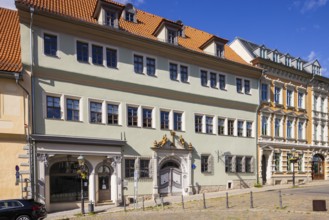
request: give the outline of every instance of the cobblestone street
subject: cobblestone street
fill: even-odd
[[[180,201],[181,197],[168,197],[164,198],[164,208],[160,205],[156,206],[151,206],[151,201],[145,202],[145,211],[142,211],[141,202],[137,205],[141,208],[134,210],[133,205],[127,206],[127,212],[124,212],[122,207],[101,211],[94,215],[87,215],[83,217],[76,215],[68,219],[102,220],[109,219],[146,219],[144,220],[153,219],[161,220],[164,219],[208,219],[206,220],[215,219],[329,219],[329,212],[313,212],[312,200],[326,200],[328,205],[329,199],[329,185],[314,185],[312,186],[293,188],[286,186],[286,188],[270,187],[266,189],[252,189],[253,193],[253,208],[250,207],[250,191],[245,190],[233,192],[229,192],[229,209],[226,208],[226,200],[225,191],[220,194],[206,194],[206,210],[204,207],[202,195],[196,195],[191,198],[185,197],[184,210]],[[281,190],[282,200],[282,208],[280,208],[279,190]],[[56,218],[59,219],[66,219],[64,218]]]

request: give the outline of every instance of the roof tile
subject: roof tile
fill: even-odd
[[[21,56],[20,35],[20,31],[18,15],[17,11],[10,10],[8,9],[0,8],[0,71],[16,72],[20,72],[22,69]]]
[[[93,23],[97,23],[96,19],[92,17],[98,0],[16,0],[16,3],[34,7],[40,9],[54,13]],[[147,38],[156,40],[156,37],[152,34],[164,18],[137,9],[137,23],[129,22],[121,18],[119,22],[120,28],[128,32]],[[214,35],[205,32],[185,25],[185,38],[179,37],[178,42],[179,45],[188,49],[200,52],[204,52],[199,48],[202,45]],[[246,62],[237,54],[227,46],[225,46],[225,58],[232,61],[241,63],[247,65],[251,65]],[[116,5],[123,6],[125,5],[109,0],[103,0],[101,1],[112,3]]]

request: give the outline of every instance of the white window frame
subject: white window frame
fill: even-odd
[[[105,103],[105,101],[101,99],[93,98],[87,98],[88,102],[87,101],[88,105],[88,108],[87,106],[88,112],[88,123],[93,125],[102,124],[106,124],[106,120],[105,115],[104,113],[106,108]],[[91,123],[91,117],[90,110],[91,112],[90,105],[91,102],[101,103],[102,105],[102,119],[101,123]]]
[[[64,95],[64,118],[66,121],[70,121],[68,120],[67,119],[67,99],[72,99],[79,100],[79,120],[77,121],[71,121],[74,122],[82,122],[83,120],[83,112],[84,114],[83,109],[83,101],[82,97],[73,95]]]
[[[115,101],[106,101],[105,106],[106,104],[106,112],[105,110],[106,114],[105,113],[106,117],[106,123],[107,125],[116,126],[122,126],[123,117],[121,116],[123,115],[122,112],[122,103]],[[118,105],[118,123],[117,125],[113,124],[109,124],[108,121],[108,104]]]
[[[44,119],[57,120],[65,120],[65,113],[64,109],[65,105],[64,100],[64,95],[59,93],[47,92],[43,92],[43,97],[42,97],[44,105],[43,108],[43,117]],[[59,119],[55,119],[49,118],[47,116],[47,96],[51,96],[60,98],[60,111],[61,115]]]

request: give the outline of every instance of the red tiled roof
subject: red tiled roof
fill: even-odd
[[[92,17],[98,0],[16,0],[16,3],[29,6],[49,12],[66,16],[92,23],[97,23],[97,20]],[[152,34],[156,29],[164,18],[137,9],[137,23],[129,22],[121,18],[119,22],[120,28],[128,32],[144,37],[156,40],[157,38]],[[179,37],[178,44],[183,47],[199,52],[204,52],[199,48],[207,41],[215,35],[213,35],[185,25],[185,38]],[[246,62],[229,47],[225,45],[225,55],[226,59],[248,65],[251,65]],[[104,2],[108,2],[119,6],[123,6],[125,5],[109,0],[101,0]]]
[[[8,9],[0,8],[0,71],[16,72],[20,72],[22,69],[21,54],[20,37],[20,33],[19,20],[17,11],[10,10]]]

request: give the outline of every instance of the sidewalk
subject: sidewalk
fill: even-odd
[[[274,186],[265,186],[261,188],[258,188],[236,189],[225,191],[206,193],[206,199],[212,198],[225,197],[227,191],[230,196],[235,195],[239,195],[249,193],[251,190],[253,193],[271,191],[275,190],[291,188],[291,185],[278,185]],[[46,219],[47,220],[51,220],[64,219],[76,217],[76,215],[80,213],[80,209],[74,209],[76,210],[62,211],[63,212],[50,213]],[[95,213],[102,213],[113,212],[124,211],[124,207],[117,207],[114,205],[106,205],[102,206],[95,206]],[[329,185],[329,181],[313,181],[303,185],[299,185],[299,187],[310,187],[324,185]],[[189,196],[185,196],[184,199],[185,202],[199,200],[203,200],[203,194],[196,194]],[[181,203],[181,196],[172,196],[168,197],[164,197],[164,202],[177,203]],[[146,200],[144,204],[146,208],[147,207],[155,206],[155,200]],[[125,209],[130,210],[134,209],[134,204],[132,204],[128,206]],[[139,202],[137,207],[141,208],[142,204],[143,203]],[[160,199],[157,199],[157,203],[160,204]],[[86,206],[86,212],[88,211]]]

